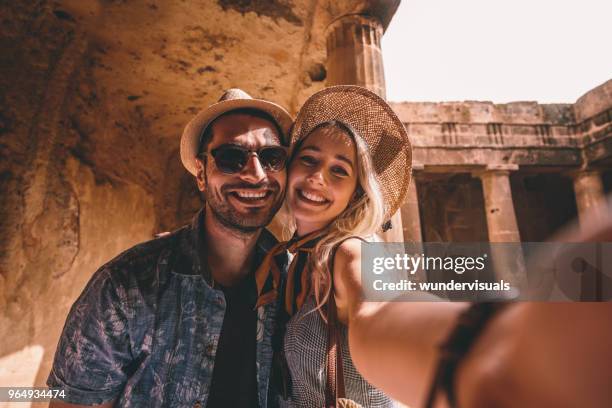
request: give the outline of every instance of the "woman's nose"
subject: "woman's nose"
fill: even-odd
[[[312,183],[315,184],[322,185],[325,183],[325,179],[323,174],[322,169],[319,168],[314,171],[308,175],[307,180]]]

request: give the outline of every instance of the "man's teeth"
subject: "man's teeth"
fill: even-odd
[[[303,196],[312,201],[319,202],[324,202],[325,200],[325,198],[321,196],[304,191],[302,191]]]
[[[239,197],[244,198],[249,198],[253,199],[256,198],[263,198],[265,197],[267,193],[265,192],[247,192],[237,191],[236,193]]]

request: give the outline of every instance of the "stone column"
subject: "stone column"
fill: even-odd
[[[365,15],[351,14],[340,17],[330,24],[327,30],[327,85],[357,85],[362,86],[376,93],[384,99],[386,95],[381,46],[381,40],[383,33],[383,28],[378,19]]]
[[[420,215],[416,182],[414,174],[410,183],[405,201],[400,210],[403,228],[403,240],[406,242],[422,242],[422,232],[420,220]]]
[[[516,165],[502,166],[488,166],[486,170],[475,174],[482,180],[489,240],[491,242],[520,242],[520,236],[514,207],[512,197],[509,176],[510,171],[519,169]]]
[[[486,170],[475,174],[481,179],[482,183],[485,205],[485,210],[489,237],[489,241],[495,244],[490,247],[491,255],[496,277],[510,283],[515,287],[524,288],[526,284],[525,264],[521,246],[514,245],[502,245],[498,243],[520,243],[520,236],[513,202],[509,176],[510,172],[518,169],[518,165],[488,165]]]
[[[404,203],[400,209],[401,218],[403,229],[403,239],[405,243],[411,243],[405,247],[409,251],[413,251],[415,255],[423,253],[422,236],[422,232],[420,220],[420,213],[415,175],[413,174]],[[422,282],[427,282],[427,274],[422,267],[416,271],[411,280],[415,282],[419,281]],[[420,165],[418,167],[421,171],[424,167]],[[413,166],[413,171],[417,168]]]
[[[608,210],[602,182],[599,172],[591,170],[586,170],[573,173],[572,175],[578,213],[579,221],[583,226],[588,217],[595,222],[603,220],[608,216]]]
[[[385,99],[386,95],[381,46],[381,40],[383,32],[383,27],[379,20],[371,16],[359,14],[348,14],[338,18],[331,23],[327,30],[327,85],[357,85],[367,88]],[[380,234],[386,242],[403,242],[403,232],[401,215],[399,211],[391,218],[392,229]]]

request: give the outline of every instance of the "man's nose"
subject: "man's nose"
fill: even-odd
[[[248,158],[246,163],[239,176],[244,180],[249,182],[253,184],[256,184],[262,181],[266,178],[266,174],[257,155],[252,153]]]

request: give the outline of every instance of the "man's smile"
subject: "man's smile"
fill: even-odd
[[[235,190],[228,192],[228,197],[234,201],[239,203],[250,207],[259,206],[263,206],[269,203],[273,195],[273,191],[269,189],[241,189],[239,190]]]

